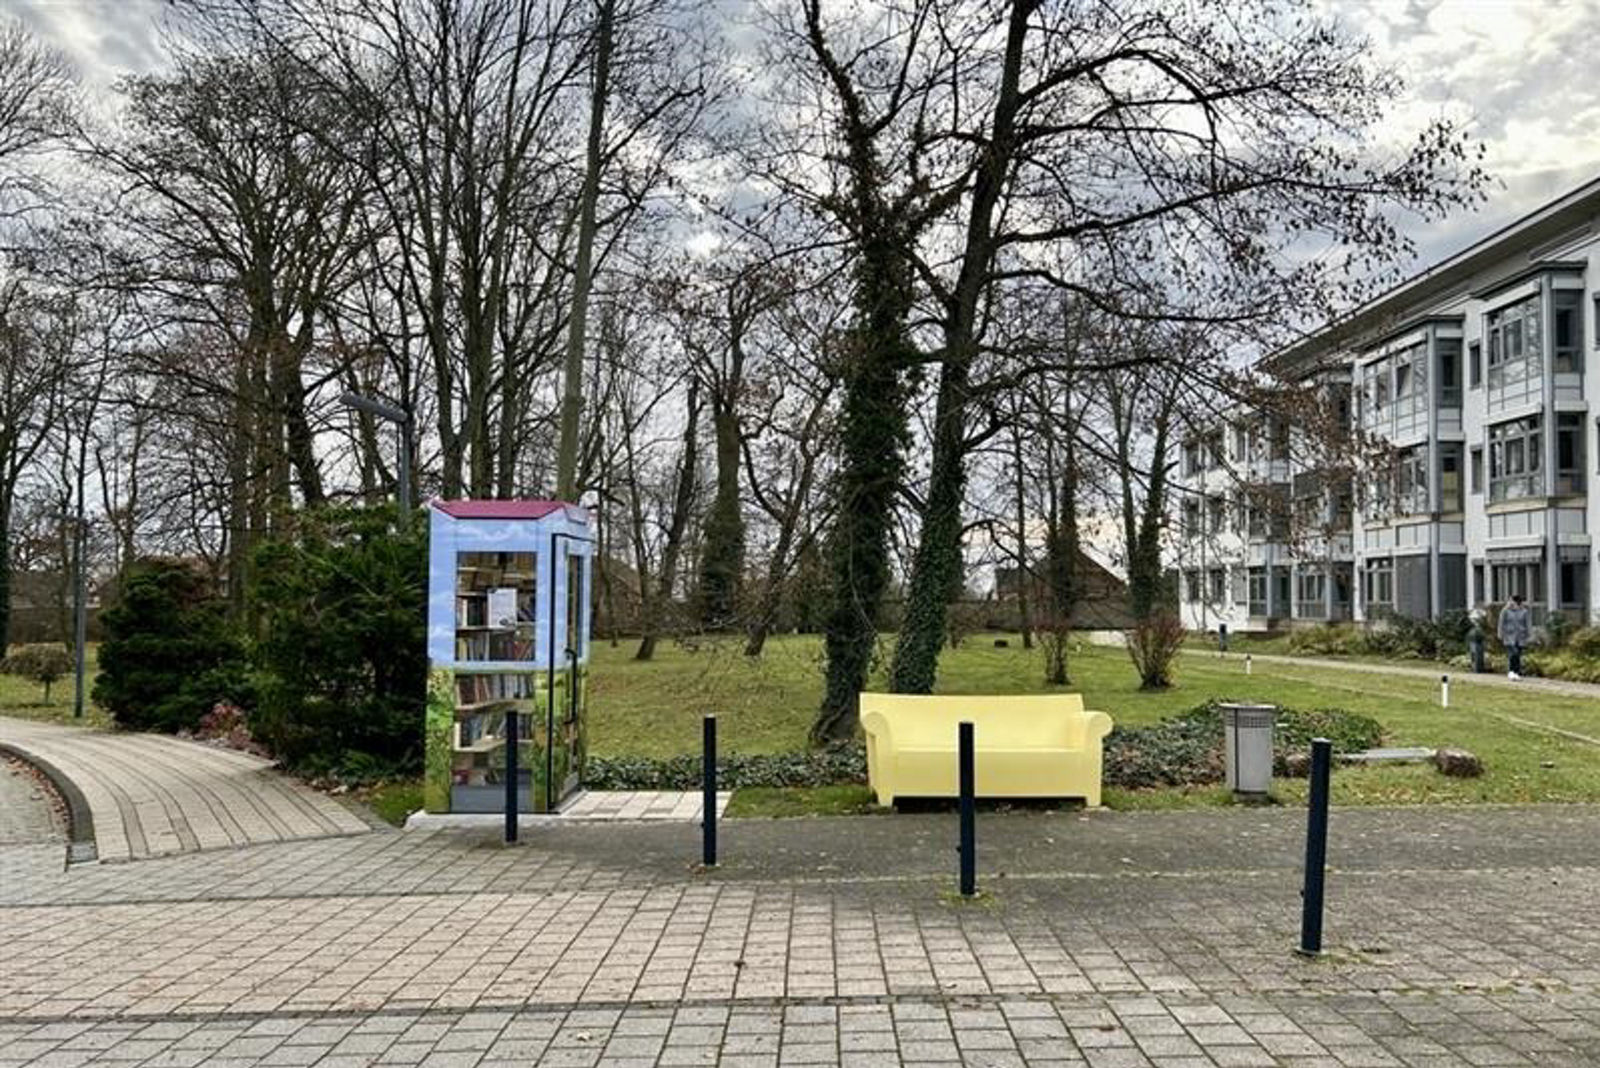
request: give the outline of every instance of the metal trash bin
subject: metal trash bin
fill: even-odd
[[[1266,705],[1224,703],[1220,707],[1223,715],[1226,780],[1228,786],[1236,795],[1261,796],[1269,793],[1273,771],[1273,736],[1277,710],[1276,706]]]

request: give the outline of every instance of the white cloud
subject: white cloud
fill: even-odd
[[[1423,263],[1434,261],[1600,173],[1600,80],[1592,77],[1593,53],[1600,36],[1600,0],[1320,0],[1325,10],[1371,39],[1375,59],[1402,74],[1409,90],[1384,119],[1384,131],[1395,137],[1440,114],[1462,121],[1486,146],[1485,164],[1498,183],[1483,208],[1437,223],[1407,222]],[[162,23],[176,9],[160,0],[3,0],[5,8],[76,62],[90,90],[102,90],[121,75],[158,69],[163,64]],[[720,0],[719,18],[728,43],[754,51],[759,36],[748,0]]]

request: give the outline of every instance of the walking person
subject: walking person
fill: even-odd
[[[1508,652],[1508,678],[1514,680],[1521,679],[1523,647],[1532,639],[1531,612],[1525,604],[1523,594],[1513,594],[1510,603],[1503,608],[1498,618],[1497,635]]]

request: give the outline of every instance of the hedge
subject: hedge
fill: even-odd
[[[1222,722],[1219,702],[1208,702],[1151,726],[1116,728],[1104,742],[1104,785],[1131,788],[1215,783],[1224,779]],[[813,751],[775,754],[730,754],[718,760],[718,786],[723,789],[747,787],[807,787],[864,783],[867,779],[864,747],[855,745]],[[1294,710],[1280,709],[1275,737],[1276,760],[1280,767],[1288,754],[1306,750],[1313,737],[1329,737],[1336,752],[1359,751],[1382,742],[1382,726],[1371,718],[1337,709]],[[590,756],[585,769],[585,785],[596,790],[691,790],[701,785],[701,759],[693,754],[666,758]]]

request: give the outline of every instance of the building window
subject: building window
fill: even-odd
[[[1472,566],[1472,605],[1484,604],[1485,600],[1485,590],[1484,585],[1485,577],[1483,564],[1475,562]]]
[[[1222,533],[1225,529],[1226,517],[1226,502],[1223,496],[1209,496],[1207,500],[1207,514],[1208,532],[1214,535]]]
[[[1287,461],[1290,457],[1290,426],[1288,420],[1274,416],[1269,421],[1269,437],[1270,459],[1274,461]]]
[[[1483,490],[1483,448],[1475,445],[1470,452],[1470,486],[1472,494],[1481,494]]]
[[[1417,446],[1401,452],[1398,459],[1395,480],[1395,508],[1397,514],[1412,515],[1428,512],[1428,451],[1426,446]]]
[[[1388,360],[1377,360],[1365,366],[1362,370],[1360,405],[1362,426],[1370,428],[1383,425],[1390,418],[1388,410],[1390,390],[1390,368]]]
[[[1210,600],[1217,603],[1225,602],[1227,593],[1226,574],[1225,568],[1213,568],[1208,571],[1209,595]]]
[[[1537,377],[1542,369],[1539,300],[1536,295],[1488,314],[1486,321],[1488,348],[1489,388],[1494,390],[1529,377]]]
[[[1439,445],[1440,461],[1439,498],[1439,511],[1444,512],[1461,512],[1464,508],[1462,475],[1462,455],[1463,445],[1459,442],[1444,442]]]
[[[1587,616],[1589,587],[1589,566],[1588,562],[1569,561],[1560,564],[1560,589],[1561,607],[1565,609],[1577,609],[1585,617]]]
[[[1185,534],[1190,537],[1198,537],[1203,533],[1200,521],[1200,504],[1198,500],[1191,498],[1186,498],[1183,503],[1183,521]]]
[[[1557,495],[1582,494],[1585,489],[1585,431],[1583,414],[1575,412],[1562,412],[1556,414],[1556,463],[1554,491]]]
[[[1583,327],[1581,309],[1581,290],[1559,289],[1553,292],[1553,306],[1554,345],[1552,357],[1554,371],[1572,373],[1582,371],[1582,359]]]
[[[1495,425],[1489,428],[1489,478],[1491,503],[1540,496],[1544,493],[1542,474],[1542,419],[1538,414]]]
[[[1473,341],[1468,345],[1469,387],[1475,389],[1481,387],[1482,371],[1482,346],[1480,341]]]
[[[1265,568],[1255,567],[1248,570],[1248,592],[1249,612],[1250,616],[1267,616],[1267,598],[1268,582]]]
[[[1216,431],[1206,439],[1206,461],[1208,469],[1222,469],[1226,467],[1226,459],[1225,450],[1226,446],[1225,437],[1221,431]]]
[[[1439,405],[1444,408],[1459,408],[1462,402],[1461,379],[1461,341],[1457,339],[1438,339],[1435,343],[1438,359],[1438,379]]]
[[[1186,475],[1197,475],[1201,469],[1201,458],[1200,446],[1198,442],[1193,441],[1184,443],[1184,469]]]
[[[1320,610],[1324,605],[1326,594],[1326,575],[1320,567],[1306,567],[1299,570],[1297,577],[1298,599],[1302,615],[1319,615],[1323,614]]]
[[[1532,605],[1545,603],[1543,580],[1543,565],[1538,562],[1520,563],[1491,565],[1492,600],[1496,603],[1506,603],[1514,596],[1519,594]]]
[[[1363,600],[1369,614],[1374,610],[1392,609],[1394,601],[1394,571],[1392,558],[1374,558],[1366,561],[1363,573]]]
[[[1201,585],[1199,571],[1189,570],[1185,572],[1185,586],[1186,600],[1190,603],[1197,603],[1201,598]]]
[[[1413,346],[1398,357],[1395,367],[1394,388],[1393,396],[1396,416],[1402,420],[1409,416],[1419,416],[1426,413],[1428,404],[1427,346],[1423,343]]]

